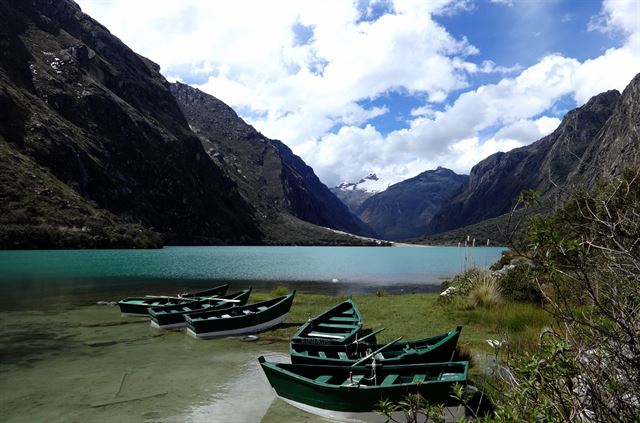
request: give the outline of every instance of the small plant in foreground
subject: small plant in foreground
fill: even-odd
[[[413,423],[427,421],[437,423],[444,422],[444,406],[439,404],[432,404],[427,401],[418,393],[414,394],[409,394],[402,400],[397,403],[395,403],[387,399],[380,400],[376,412],[381,415],[387,418],[386,422],[402,423],[400,422]],[[405,418],[401,421],[396,419],[398,412]]]
[[[287,294],[289,291],[286,287],[282,286],[279,286],[277,287],[270,293],[274,296],[280,296],[287,295]]]

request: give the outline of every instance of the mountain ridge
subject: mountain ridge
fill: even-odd
[[[330,188],[331,192],[335,194],[349,209],[353,213],[357,215],[358,209],[363,202],[372,196],[387,189],[390,185],[383,180],[379,178],[375,173],[371,172],[366,176],[362,178],[357,182],[349,182],[343,181],[338,185]]]
[[[566,184],[570,174],[577,165],[590,143],[602,128],[613,113],[620,96],[619,92],[612,90],[595,96],[584,105],[567,113],[558,128],[550,134],[531,144],[506,152],[496,153],[481,161],[472,168],[468,181],[457,194],[447,201],[427,226],[427,234],[433,234],[477,223],[509,212],[521,190],[532,189],[540,191],[543,196],[556,191],[556,187]]]
[[[374,232],[349,211],[347,207],[323,184],[308,165],[281,141],[269,139],[245,122],[227,105],[218,99],[193,87],[179,83],[173,83],[171,89],[188,121],[191,128],[200,138],[207,153],[236,183],[245,199],[256,208],[263,219],[276,218],[279,213],[286,212],[297,218],[320,226],[364,236],[374,236]],[[283,219],[283,222],[295,222],[295,220]]]
[[[365,200],[357,210],[357,214],[364,222],[368,224],[385,239],[396,240],[411,238],[424,234],[427,224],[442,205],[453,194],[467,181],[468,175],[459,175],[448,169],[439,166],[437,169],[423,172],[416,176],[392,185],[385,190],[374,195]]]

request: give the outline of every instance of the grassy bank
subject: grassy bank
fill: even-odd
[[[447,331],[458,325],[463,326],[459,345],[467,350],[484,351],[491,351],[491,347],[486,343],[486,339],[508,339],[515,349],[522,349],[534,344],[542,327],[551,324],[546,312],[540,308],[529,304],[508,302],[493,308],[478,307],[467,309],[445,304],[438,301],[439,294],[429,293],[409,294],[358,295],[353,297],[363,316],[365,326],[375,329],[383,327],[387,329],[378,335],[379,342],[389,341],[399,336],[407,340],[426,337]],[[298,293],[286,324],[270,331],[264,332],[262,336],[287,341],[299,326],[305,322],[309,316],[315,316],[346,298],[314,294]],[[267,299],[282,292],[253,293],[252,302]]]

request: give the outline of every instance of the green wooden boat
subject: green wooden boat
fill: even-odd
[[[126,298],[118,302],[122,314],[130,316],[148,316],[148,308],[169,305],[183,304],[189,302],[195,301],[207,297],[214,297],[226,294],[230,282],[204,291],[179,294],[175,296],[153,296]]]
[[[224,296],[206,299],[179,304],[157,307],[153,307],[149,309],[149,315],[152,327],[166,329],[172,329],[186,326],[185,315],[201,312],[215,310],[224,309],[236,306],[242,306],[246,304],[249,298],[252,288]]]
[[[375,355],[377,362],[385,365],[400,364],[446,362],[452,360],[462,327],[458,325],[456,328],[446,333],[423,339],[399,343],[392,345]],[[295,364],[305,364],[347,366],[352,365],[372,351],[378,350],[383,345],[371,344],[364,342],[355,342],[345,345],[315,345],[294,343],[290,344],[291,361]]]
[[[210,338],[259,332],[274,326],[286,320],[293,302],[295,291],[287,295],[269,300],[248,305],[221,310],[215,310],[186,315],[187,333],[195,338]]]
[[[345,367],[335,366],[321,366],[267,362],[264,357],[259,357],[259,361],[269,382],[281,399],[303,410],[327,418],[350,421],[355,420],[373,421],[382,417],[375,414],[375,410],[380,400],[387,399],[396,402],[403,400],[409,394],[419,394],[429,402],[449,406],[457,405],[451,397],[453,384],[466,384],[468,367],[468,362],[455,362],[385,366],[387,365]]]
[[[308,321],[298,329],[291,339],[291,343],[295,344],[316,345],[344,345],[350,343],[356,338],[358,333],[362,328],[362,320],[360,312],[352,300],[348,299]]]

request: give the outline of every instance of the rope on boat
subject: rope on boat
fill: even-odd
[[[372,361],[371,370],[372,368],[371,377],[369,378],[363,377],[363,379],[369,381],[373,381],[375,386],[376,384],[377,386],[377,369],[378,365],[374,357]]]

